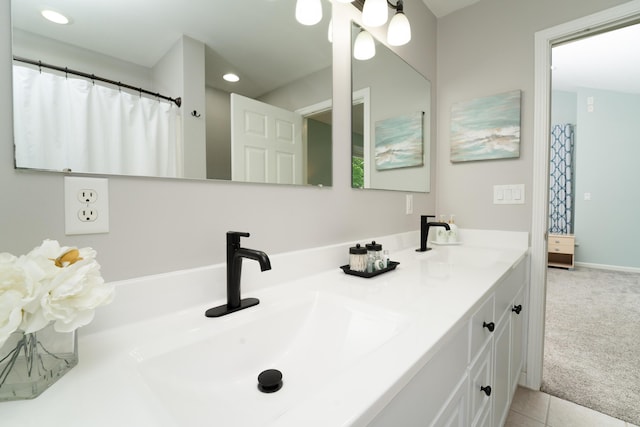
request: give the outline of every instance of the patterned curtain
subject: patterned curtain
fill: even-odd
[[[573,223],[573,169],[574,131],[573,125],[570,124],[554,125],[551,132],[550,157],[550,163],[549,232],[560,234],[571,234]]]

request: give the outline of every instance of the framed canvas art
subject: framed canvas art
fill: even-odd
[[[377,170],[383,170],[403,168],[417,166],[422,166],[424,162],[423,149],[423,112],[418,112],[413,114],[397,116],[392,118],[377,121],[375,125],[375,162]]]
[[[460,162],[495,159],[519,158],[520,152],[520,116],[521,94],[520,89],[508,92],[454,104],[451,111],[451,135],[450,158],[451,162]]]

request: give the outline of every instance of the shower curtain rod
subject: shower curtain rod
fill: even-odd
[[[14,56],[13,60],[37,66],[41,68],[47,68],[66,73],[83,77],[90,79],[104,82],[135,91],[173,102],[179,107],[181,106],[182,102],[181,97],[173,98],[156,93],[137,87],[98,76],[67,68],[44,63],[41,61],[37,61],[22,57]]]

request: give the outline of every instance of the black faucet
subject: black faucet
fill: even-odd
[[[450,230],[449,224],[442,222],[428,222],[428,218],[435,218],[435,215],[421,215],[420,240],[420,248],[415,250],[418,252],[423,252],[433,249],[427,246],[427,240],[430,227],[434,227],[439,226],[443,227],[447,230]]]
[[[271,270],[271,266],[269,258],[265,252],[240,247],[240,237],[250,237],[250,234],[245,232],[237,232],[229,231],[226,236],[227,242],[227,304],[212,308],[207,310],[205,314],[208,317],[218,317],[259,304],[258,298],[251,298],[241,299],[240,284],[243,258],[248,258],[258,261],[260,265],[261,271]]]

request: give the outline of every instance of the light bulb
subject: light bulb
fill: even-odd
[[[310,26],[318,23],[322,18],[322,9],[321,0],[297,0],[295,13],[296,19],[301,24]]]
[[[394,46],[399,46],[403,45],[407,43],[411,40],[411,30],[409,22],[407,18],[403,12],[399,12],[394,15],[389,24],[388,28],[387,37],[387,41],[389,45]]]
[[[223,79],[226,81],[231,82],[238,82],[239,80],[239,76],[233,73],[227,73],[223,75]]]
[[[387,21],[388,17],[388,11],[387,0],[366,0],[364,4],[362,14],[363,24],[368,27],[376,27],[384,25]]]
[[[68,18],[60,13],[50,10],[42,10],[41,15],[46,19],[52,22],[63,25],[69,24],[70,22],[69,18]]]
[[[360,60],[367,60],[372,58],[375,54],[375,42],[371,34],[364,30],[362,30],[358,35],[354,43],[354,58]]]

